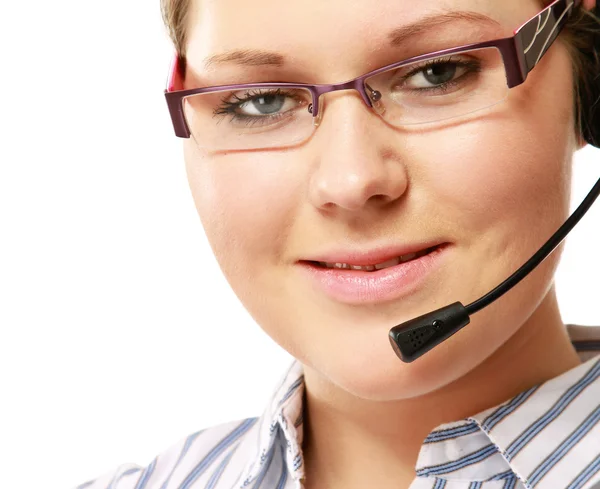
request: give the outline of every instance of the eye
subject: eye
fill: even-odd
[[[426,94],[440,93],[452,89],[463,88],[473,81],[473,76],[480,74],[483,75],[483,65],[480,59],[469,56],[451,57],[433,59],[419,65],[403,68],[396,72],[397,77],[391,90],[396,93],[403,92],[417,94],[421,93]]]
[[[279,94],[272,93],[256,96],[239,105],[237,110],[245,115],[257,116],[266,115],[272,115],[279,112],[285,107],[290,104],[286,96]]]
[[[418,74],[427,82],[432,85],[439,85],[447,83],[453,80],[457,76],[461,76],[467,70],[463,67],[459,67],[456,63],[437,63],[426,68]],[[418,84],[419,80],[415,74],[415,84]],[[416,88],[423,88],[421,85]]]
[[[304,107],[307,103],[306,94],[300,93],[296,90],[287,90],[277,89],[273,90],[265,89],[250,91],[243,94],[231,93],[222,99],[222,103],[215,113],[218,114],[228,114],[235,117],[246,118],[253,118],[257,119],[282,115],[300,107]]]

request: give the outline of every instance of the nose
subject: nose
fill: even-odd
[[[401,149],[401,136],[385,124],[375,112],[367,107],[358,95],[347,92],[338,92],[327,99],[327,107],[319,128],[314,137],[314,170],[311,176],[309,193],[312,204],[317,208],[330,210],[334,208],[355,212],[368,207],[385,205],[400,199],[405,193],[408,187],[408,177]]]

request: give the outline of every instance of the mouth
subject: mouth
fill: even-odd
[[[433,246],[412,246],[408,247],[367,252],[347,253],[337,253],[311,260],[298,261],[298,270],[302,272],[315,289],[322,292],[334,301],[353,305],[383,303],[396,300],[424,289],[433,274],[438,273],[446,260],[451,254],[451,243],[440,243]]]
[[[416,260],[432,253],[441,247],[443,245],[437,245],[417,252],[413,252],[398,256],[379,263],[367,264],[360,265],[341,262],[333,262],[310,261],[305,262],[307,263],[320,268],[330,269],[347,270],[370,272],[374,272]]]

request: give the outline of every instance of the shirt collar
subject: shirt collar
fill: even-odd
[[[502,404],[460,421],[440,425],[427,436],[421,448],[416,467],[417,477],[435,477],[448,480],[489,481],[517,477],[530,488],[552,473],[553,484],[558,474],[566,480],[573,480],[583,469],[581,462],[576,464],[570,463],[570,456],[589,459],[590,467],[596,462],[596,471],[600,471],[600,445],[597,440],[600,435],[600,406],[600,359],[598,355],[600,335],[600,328],[569,326],[568,331],[584,363],[557,377],[524,392]],[[239,487],[244,489],[261,474],[277,446],[284,445],[287,468],[297,487],[305,476],[302,453],[303,429],[304,377],[302,365],[295,360],[284,376],[259,421],[253,436],[246,441],[254,446],[253,453],[241,475]]]
[[[483,481],[498,480],[517,476],[526,487],[534,487],[549,476],[553,487],[567,487],[589,464],[591,476],[600,470],[600,445],[597,440],[600,433],[600,358],[596,357],[557,377],[523,392],[505,403],[458,422],[444,424],[432,431],[425,440],[420,452],[417,464],[417,476],[454,480]]]
[[[259,476],[277,448],[278,441],[285,444],[285,459],[288,470],[293,480],[300,486],[299,481],[304,478],[304,470],[302,453],[303,429],[304,383],[303,367],[298,361],[294,361],[284,376],[257,424],[257,429],[250,442],[256,446],[240,478],[239,488],[246,488]]]

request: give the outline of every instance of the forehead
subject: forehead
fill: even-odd
[[[428,0],[424,2],[411,0],[303,0],[299,2],[286,0],[193,0],[188,21],[189,32],[187,52],[188,66],[195,72],[210,73],[218,70],[215,65],[207,66],[204,62],[209,58],[236,50],[257,50],[278,53],[286,58],[286,68],[298,75],[325,69],[334,79],[344,75],[335,70],[375,68],[385,61],[392,62],[392,56],[412,51],[410,55],[420,54],[416,50],[426,51],[451,47],[463,39],[467,42],[476,42],[511,35],[518,24],[539,11],[540,7],[535,0]],[[434,26],[391,48],[390,43],[391,33],[428,17],[444,15],[457,12],[469,12],[489,17],[498,22],[499,26],[457,19],[442,26]],[[231,72],[241,69],[231,63],[219,63],[218,72]]]

